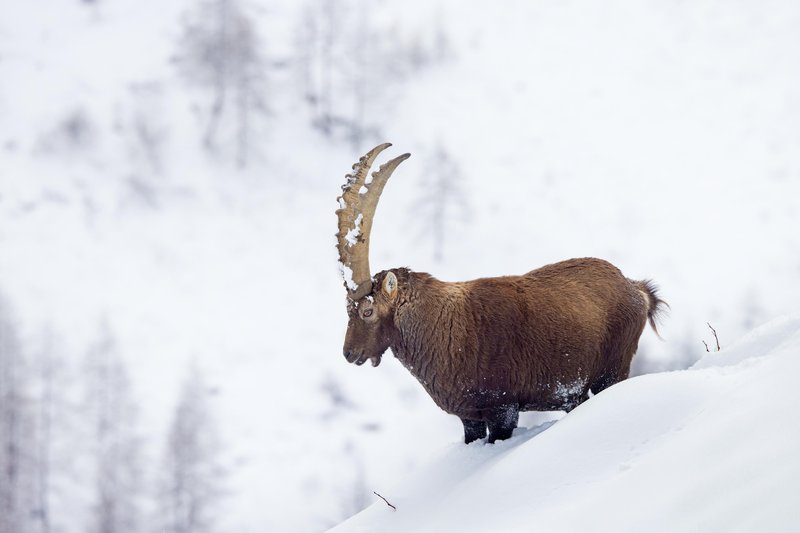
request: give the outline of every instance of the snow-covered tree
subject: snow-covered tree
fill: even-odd
[[[9,533],[22,530],[26,516],[25,481],[23,474],[24,462],[23,454],[27,445],[24,427],[29,414],[22,389],[23,355],[15,325],[11,316],[11,312],[4,298],[0,294],[0,533]]]
[[[368,489],[365,477],[365,469],[359,448],[349,441],[345,445],[344,456],[351,465],[349,469],[352,477],[347,481],[349,485],[342,490],[342,508],[343,512],[342,517],[345,519],[365,509],[372,501],[372,495]]]
[[[42,533],[49,533],[52,529],[51,497],[54,473],[53,455],[55,418],[63,414],[61,410],[59,389],[56,385],[56,379],[61,377],[61,368],[54,354],[54,335],[51,329],[47,328],[41,334],[42,344],[33,362],[38,390],[35,413],[36,441],[34,463],[35,478],[34,507],[32,514],[40,526],[36,529]]]
[[[159,174],[163,171],[164,147],[167,136],[167,129],[163,117],[163,89],[161,84],[154,82],[133,84],[129,91],[130,108],[124,123],[130,140],[129,144],[132,158],[142,170],[152,174]]]
[[[268,115],[268,108],[266,104],[268,63],[264,56],[262,40],[251,17],[240,0],[206,0],[197,4],[186,23],[176,59],[181,72],[187,81],[210,92],[210,103],[204,116],[203,144],[210,151],[215,152],[230,140],[235,147],[235,161],[240,168],[246,166],[258,137],[262,134],[265,119]]]
[[[437,142],[436,146],[429,158],[426,168],[431,169],[424,175],[425,185],[420,188],[421,195],[414,204],[412,208],[416,219],[422,224],[422,236],[430,239],[433,246],[433,256],[436,261],[441,261],[444,256],[444,245],[448,233],[456,223],[463,223],[467,221],[470,213],[469,203],[463,183],[464,177],[458,164],[449,154],[441,142]]]
[[[137,432],[138,407],[134,400],[130,380],[125,366],[117,351],[114,337],[107,322],[102,321],[97,341],[88,350],[86,365],[88,411],[92,416],[93,449],[92,454],[95,471],[95,495],[89,531],[99,533],[126,533],[139,531],[141,527],[142,501],[143,495],[141,453],[141,439]]]
[[[363,0],[307,0],[302,10],[296,33],[295,48],[295,64],[304,99],[310,107],[312,125],[326,136],[342,138],[350,142],[354,149],[361,149],[365,139],[378,137],[380,123],[385,117],[379,110],[396,95],[400,84],[422,69],[446,61],[450,54],[446,35],[439,17],[435,26],[404,32],[392,22],[378,21],[371,6]]]
[[[162,530],[166,533],[211,533],[217,530],[217,518],[223,495],[222,487],[224,472],[221,460],[222,447],[210,404],[211,392],[197,366],[192,365],[182,387],[169,431],[165,455],[160,500],[162,507]]]
[[[333,127],[335,87],[334,80],[336,66],[334,59],[339,39],[336,30],[341,21],[343,0],[309,0],[303,8],[297,31],[295,32],[296,64],[304,98],[311,108],[312,114],[312,124],[328,136],[332,135]]]
[[[29,394],[29,385],[27,363],[19,337],[16,323],[9,305],[0,293],[0,533],[14,533],[30,529],[34,487],[31,452],[34,446],[33,427],[33,414]]]

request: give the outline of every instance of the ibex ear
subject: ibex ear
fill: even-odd
[[[394,272],[388,271],[385,276],[382,283],[382,291],[384,295],[388,298],[392,298],[396,295],[398,282]]]

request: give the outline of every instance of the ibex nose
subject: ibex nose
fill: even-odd
[[[345,358],[349,362],[352,355],[351,351],[345,349],[343,353]]]

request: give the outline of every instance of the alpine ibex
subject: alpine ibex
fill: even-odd
[[[571,410],[588,398],[590,391],[595,394],[628,377],[630,364],[647,320],[657,333],[655,318],[664,305],[651,281],[631,281],[609,262],[594,258],[573,259],[539,268],[523,275],[488,278],[462,282],[443,282],[428,274],[397,267],[371,276],[368,259],[370,234],[376,206],[388,178],[409,153],[394,158],[368,177],[374,159],[391,144],[377,145],[355,164],[338,200],[338,251],[347,293],[348,326],[343,349],[346,361],[360,365],[369,360],[376,367],[387,347],[419,381],[440,408],[462,419],[466,443],[485,437],[488,425],[489,442],[510,437],[517,424],[519,410]]]

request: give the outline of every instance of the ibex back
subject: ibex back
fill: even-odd
[[[628,377],[631,361],[647,321],[656,330],[655,318],[664,305],[651,281],[630,281],[612,264],[595,258],[573,259],[542,267],[520,276],[509,276],[450,283],[404,268],[389,269],[370,276],[368,259],[370,230],[378,199],[391,173],[409,154],[392,159],[369,177],[369,169],[379,153],[389,147],[388,143],[372,149],[354,165],[340,196],[338,247],[342,271],[348,293],[347,308],[349,319],[343,354],[349,362],[361,365],[369,359],[374,367],[380,363],[382,355],[389,347],[401,362],[416,377],[440,408],[462,419],[466,443],[485,437],[488,426],[489,442],[510,437],[517,424],[519,410],[571,410],[594,394]]]

